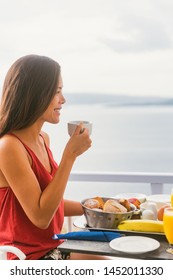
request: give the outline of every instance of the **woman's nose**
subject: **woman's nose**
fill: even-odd
[[[66,101],[66,100],[62,94],[61,101],[61,102],[63,105]]]

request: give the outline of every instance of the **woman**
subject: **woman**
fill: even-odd
[[[79,202],[63,200],[63,196],[71,169],[77,157],[88,150],[92,144],[87,130],[82,131],[82,124],[77,127],[76,130],[66,145],[59,166],[54,160],[51,152],[49,148],[49,138],[47,134],[42,131],[42,127],[45,122],[55,124],[59,122],[60,118],[60,112],[65,101],[61,91],[63,87],[60,67],[58,63],[47,57],[35,55],[29,55],[20,58],[12,65],[7,74],[4,82],[0,112],[0,245],[11,245],[19,248],[27,255],[26,259],[67,259],[66,255],[61,253],[56,249],[60,242],[52,239],[53,234],[61,232],[64,216],[82,215],[83,211]],[[67,258],[74,259],[101,259],[101,257],[72,253]],[[15,259],[14,255],[10,254],[8,259]]]

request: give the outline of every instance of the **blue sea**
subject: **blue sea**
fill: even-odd
[[[61,114],[61,122],[57,125],[45,124],[45,130],[49,133],[51,140],[51,147],[55,158],[59,163],[64,148],[69,138],[67,131],[67,122],[71,120],[88,120],[93,123],[92,140],[92,147],[84,154],[79,157],[74,164],[72,172],[75,171],[124,172],[162,172],[169,173],[173,172],[173,106],[117,106],[95,105],[64,105]],[[142,186],[134,184],[102,183],[87,183],[81,182],[75,183],[69,182],[65,194],[67,198],[75,198],[80,199],[94,195],[111,196],[123,191],[132,192],[142,192],[147,194],[151,194],[150,186]],[[170,189],[167,187],[164,192],[169,193]]]

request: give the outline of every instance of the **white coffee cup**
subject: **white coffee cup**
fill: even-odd
[[[85,128],[88,129],[89,133],[90,136],[92,132],[92,123],[88,121],[70,121],[67,123],[68,129],[68,133],[71,137],[74,132],[76,128],[76,126],[80,124],[81,122],[82,124],[82,126],[85,130]]]

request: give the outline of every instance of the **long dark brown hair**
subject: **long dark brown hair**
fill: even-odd
[[[0,137],[14,130],[25,128],[33,124],[43,113],[47,108],[56,92],[60,75],[60,67],[58,63],[52,59],[48,57],[35,55],[28,55],[18,59],[10,68],[6,75],[3,87],[1,104],[0,107]]]

